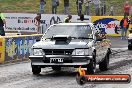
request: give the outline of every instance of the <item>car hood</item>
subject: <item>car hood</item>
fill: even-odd
[[[55,42],[57,41],[40,41],[35,43],[32,48],[36,48],[49,49],[69,49],[82,48],[88,48],[88,40],[82,40],[84,41],[80,40],[71,40],[70,42],[66,43],[61,42],[61,41],[57,43]]]

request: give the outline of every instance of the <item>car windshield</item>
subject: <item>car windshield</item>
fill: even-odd
[[[72,37],[79,38],[92,38],[91,34],[92,36],[92,31],[89,25],[53,25],[55,26],[51,26],[46,32],[44,36],[46,38],[52,38],[52,36],[59,35],[68,35]]]

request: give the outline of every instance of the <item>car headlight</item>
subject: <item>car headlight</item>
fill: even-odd
[[[89,49],[75,49],[72,53],[72,55],[89,55]]]
[[[44,53],[42,49],[33,49],[33,55],[44,55]]]

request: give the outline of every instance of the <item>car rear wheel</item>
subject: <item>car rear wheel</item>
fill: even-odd
[[[90,74],[94,74],[96,70],[96,56],[94,52],[93,57],[94,58],[90,60],[90,62],[87,67],[87,73]]]
[[[55,66],[51,68],[55,71],[60,71],[61,69],[61,67]]]
[[[40,73],[41,72],[41,68],[37,66],[32,65],[32,71],[34,75],[36,75]]]
[[[108,52],[105,57],[103,61],[100,63],[99,64],[99,68],[101,71],[105,71],[108,70],[109,66],[109,54],[110,56],[109,52]]]

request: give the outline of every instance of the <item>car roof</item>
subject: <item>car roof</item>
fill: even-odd
[[[55,25],[88,25],[92,26],[94,24],[92,23],[83,23],[79,22],[76,22],[72,23],[64,23],[52,24]]]

